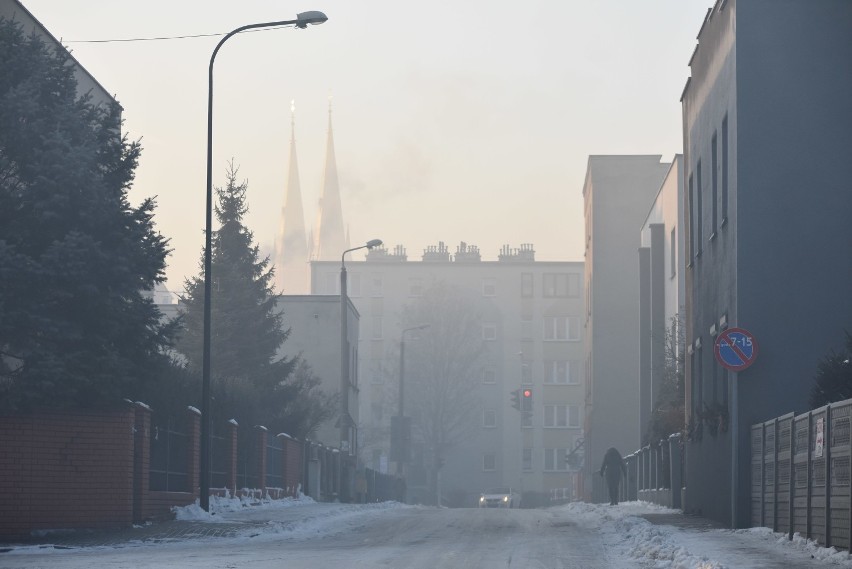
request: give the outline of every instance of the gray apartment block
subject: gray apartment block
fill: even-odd
[[[843,344],[845,330],[852,328],[852,77],[852,3],[847,0],[720,0],[710,9],[698,37],[698,45],[690,61],[691,75],[682,96],[684,132],[684,173],[687,196],[686,309],[688,440],[685,508],[738,527],[748,526],[751,476],[749,426],[789,412],[807,411],[809,394],[820,357]],[[724,327],[741,327],[752,333],[760,346],[756,362],[745,371],[729,372],[716,362],[713,342]]]
[[[472,505],[473,496],[490,487],[506,485],[542,498],[552,491],[568,497],[578,481],[564,458],[582,437],[584,387],[582,366],[583,262],[536,262],[532,245],[501,249],[497,260],[482,260],[478,248],[462,243],[453,254],[442,242],[425,250],[420,260],[411,261],[403,248],[371,250],[364,261],[346,260],[350,297],[360,314],[359,375],[361,460],[372,468],[396,471],[388,456],[390,420],[397,412],[398,380],[403,311],[436,282],[462,290],[482,317],[482,342],[486,349],[475,373],[475,424],[462,442],[450,449],[441,472],[441,489],[445,503]],[[312,262],[312,293],[338,294],[340,262]],[[429,496],[418,496],[417,486],[425,484],[424,471],[434,467],[429,448],[414,448],[409,481],[410,499],[428,501]],[[512,408],[510,392],[522,388],[533,389],[533,414],[527,426],[522,426],[521,414]],[[406,334],[405,361],[417,351],[417,332]],[[411,363],[405,363],[406,383],[418,377]],[[408,400],[406,411],[414,404]]]
[[[640,443],[640,369],[637,333],[639,326],[639,266],[637,252],[641,246],[640,229],[670,167],[669,163],[661,162],[661,155],[589,156],[584,189],[586,241],[585,248],[585,368],[586,376],[585,417],[586,480],[591,481],[584,489],[585,498],[597,501],[604,500],[605,490],[596,472],[608,447],[615,447],[623,454],[638,450]]]

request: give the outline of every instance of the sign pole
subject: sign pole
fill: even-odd
[[[731,462],[732,466],[731,471],[731,529],[737,529],[738,477],[738,411],[738,387],[737,372],[731,372],[731,439]]]
[[[730,383],[730,402],[731,462],[731,529],[737,529],[739,484],[738,483],[739,459],[739,427],[738,404],[738,372],[750,367],[754,362],[758,353],[758,345],[753,335],[745,329],[735,327],[723,330],[717,337],[714,344],[714,354],[716,359],[723,367],[731,372]]]

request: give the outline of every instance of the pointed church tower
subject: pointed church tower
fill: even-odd
[[[289,170],[285,201],[282,208],[278,235],[275,244],[275,264],[277,289],[285,294],[308,294],[308,257],[309,253],[304,220],[304,215],[301,194],[295,140],[294,116],[295,112],[294,102],[291,102],[291,132]]]
[[[346,238],[343,221],[341,200],[334,148],[331,114],[331,101],[329,101],[329,120],[326,161],[324,175],[323,192],[319,207],[318,220],[317,225],[314,229],[314,239],[312,259],[325,261],[338,259],[346,248]]]

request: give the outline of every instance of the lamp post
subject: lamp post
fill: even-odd
[[[406,424],[404,418],[404,349],[405,345],[404,341],[406,332],[425,329],[430,327],[430,323],[407,328],[402,330],[400,337],[400,356],[399,389],[398,412],[397,428],[403,430],[403,433],[398,433],[397,442],[402,447],[397,449],[397,457],[396,474],[402,475],[403,471],[403,467],[408,450],[407,439],[410,429]]]
[[[231,37],[246,30],[277,27],[291,25],[304,29],[310,24],[314,25],[323,23],[328,19],[322,12],[309,11],[297,14],[297,20],[277,21],[251,24],[238,27],[224,36],[216,46],[210,58],[208,80],[207,162],[206,210],[204,265],[203,347],[202,372],[202,415],[200,439],[200,505],[205,511],[209,511],[209,502],[211,443],[211,395],[210,391],[211,331],[212,260],[212,221],[213,203],[212,180],[212,135],[213,101],[213,69],[215,58],[223,44]]]
[[[341,452],[351,453],[350,436],[350,429],[352,425],[352,421],[349,411],[349,389],[350,381],[349,372],[350,362],[349,357],[347,275],[345,265],[345,255],[350,252],[366,248],[371,249],[382,245],[382,239],[372,239],[363,245],[345,250],[341,256],[340,291],[341,329],[341,415],[339,424],[340,430],[340,440]]]

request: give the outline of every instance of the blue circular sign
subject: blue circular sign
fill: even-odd
[[[715,355],[718,362],[724,367],[732,371],[741,371],[753,364],[757,356],[758,350],[757,342],[751,333],[741,328],[730,328],[721,332],[717,337],[715,343]]]

